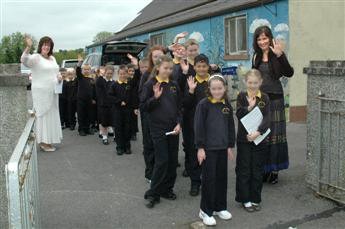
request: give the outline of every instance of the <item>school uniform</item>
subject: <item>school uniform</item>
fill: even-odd
[[[196,87],[193,94],[189,93],[188,83],[186,87],[185,94],[183,99],[184,121],[184,128],[183,132],[184,142],[184,147],[188,161],[186,168],[188,174],[191,180],[191,185],[199,187],[201,184],[201,167],[198,162],[197,155],[197,150],[194,141],[195,136],[194,133],[194,117],[197,104],[203,99],[207,96],[207,92],[209,75],[203,80],[199,75],[195,75],[195,79],[197,83]]]
[[[60,119],[61,125],[64,129],[64,127],[69,127],[68,112],[67,106],[66,89],[66,80],[63,80],[62,92],[63,93],[59,94],[59,107]]]
[[[97,102],[96,87],[95,83],[97,78],[93,78],[91,82],[92,92],[92,100],[96,102],[91,104],[91,108],[90,115],[91,113],[90,124],[90,128],[91,128],[93,129],[91,130],[96,132],[98,129],[98,112],[97,107],[98,109]]]
[[[65,88],[67,101],[67,109],[69,124],[71,129],[74,129],[76,125],[76,121],[77,103],[77,93],[78,89],[77,80],[75,79],[73,80],[67,81],[66,84]]]
[[[170,135],[166,136],[165,133],[173,131],[177,124],[180,124],[182,120],[181,107],[181,97],[180,90],[177,83],[171,80],[161,81],[157,76],[145,83],[140,98],[141,108],[148,113],[149,127],[154,146],[154,167],[151,179],[151,186],[144,196],[147,198],[152,197],[157,199],[161,196],[166,197],[173,193],[173,189],[176,178],[176,171],[178,160],[179,135]],[[157,100],[154,96],[153,87],[157,82],[161,82],[162,94]]]
[[[96,79],[95,88],[96,86],[97,104],[97,111],[98,115],[97,115],[99,123],[104,127],[108,127],[113,125],[111,107],[112,109],[112,103],[111,99],[108,95],[108,90],[109,92],[111,85],[115,82],[111,79],[112,80],[107,80],[107,79],[101,76]]]
[[[91,112],[92,106],[92,100],[94,97],[92,84],[93,78],[90,76],[87,77],[82,74],[81,67],[77,65],[76,71],[78,86],[77,101],[77,105],[78,125],[79,123],[78,130],[80,132],[84,132],[88,134],[90,133]]]
[[[135,93],[134,89],[131,84],[127,81],[123,81],[117,80],[109,87],[108,95],[111,100],[112,105],[113,123],[114,128],[115,132],[116,150],[117,150],[118,154],[126,153],[130,153],[131,146],[130,143],[131,132],[130,125],[130,113],[132,110],[137,108],[137,102],[133,100],[133,93]],[[122,101],[126,103],[126,106],[121,106]]]
[[[133,111],[131,113],[131,120],[130,124],[131,128],[131,135],[132,137],[137,136],[135,135],[139,132],[138,123],[138,115],[135,114],[133,109]],[[139,69],[136,69],[134,74],[133,78],[128,79],[131,84],[132,84],[133,88],[134,91],[138,92],[139,85],[140,81],[140,74],[141,74]],[[136,98],[137,102],[139,100],[138,95],[138,93],[135,93],[134,96],[138,97]]]
[[[233,111],[231,105],[225,100],[217,102],[210,98],[204,98],[199,103],[196,109],[194,126],[195,138],[195,144],[198,149],[203,148],[206,153],[206,158],[202,164],[202,191],[200,209],[211,217],[214,211],[222,211],[227,209],[227,164],[228,158],[226,149],[235,147],[235,128],[233,116]]]
[[[240,120],[242,118],[249,113],[248,108],[249,104],[247,100],[248,92],[240,92],[237,98],[237,102],[236,115],[239,121],[238,124],[237,145],[236,172],[236,195],[235,200],[241,203],[253,202],[257,204],[261,202],[261,193],[265,159],[268,153],[268,145],[269,139],[268,137],[256,146],[255,143],[248,141],[246,137],[248,134]],[[268,95],[259,91],[256,95],[256,106],[258,106],[263,115],[263,119],[258,129],[258,131],[262,134],[266,132],[270,125],[270,103]]]
[[[140,111],[140,115],[142,128],[143,148],[143,153],[145,165],[145,178],[149,180],[151,180],[152,175],[154,166],[154,148],[153,143],[150,132],[149,123],[149,117],[148,112],[147,112],[143,109],[141,103],[139,107]],[[150,73],[146,72],[141,76],[138,91],[139,98],[141,97],[143,86],[147,81],[149,79]]]
[[[189,65],[188,73],[187,74],[183,74],[182,68],[181,68],[179,60],[174,59],[173,62],[174,62],[172,76],[173,80],[177,82],[180,88],[181,94],[184,95],[187,87],[186,88],[187,82],[187,78],[190,76],[195,76],[195,72],[194,67],[192,64],[188,63]],[[188,154],[185,144],[185,141],[188,141],[188,133],[186,136],[185,132],[189,130],[186,130],[186,127],[182,126],[182,132],[183,140],[182,144],[183,146],[183,150],[185,153],[185,161],[184,163],[187,174],[190,166]],[[186,114],[183,109],[182,111],[183,115],[183,120],[182,125],[184,125],[184,123],[188,121],[188,114]]]

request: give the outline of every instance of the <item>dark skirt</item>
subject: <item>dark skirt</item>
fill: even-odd
[[[271,123],[270,125],[271,133],[269,137],[269,147],[266,162],[264,168],[265,172],[268,173],[273,171],[277,171],[289,168],[289,164],[288,147],[286,133],[286,119],[285,114],[284,97],[278,99],[274,99],[270,101]]]
[[[101,106],[99,106],[98,109],[98,118],[99,124],[100,124],[104,127],[108,127],[113,125],[112,111],[111,107]]]

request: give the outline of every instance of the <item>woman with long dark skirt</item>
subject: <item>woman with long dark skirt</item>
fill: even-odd
[[[289,167],[288,145],[286,135],[286,125],[285,108],[283,87],[280,80],[283,76],[288,77],[292,77],[294,73],[294,69],[290,65],[286,56],[283,50],[282,44],[274,39],[271,30],[268,26],[260,26],[255,31],[253,39],[253,43],[254,55],[252,61],[252,67],[259,70],[261,72],[263,79],[263,83],[260,90],[269,95],[270,103],[271,122],[270,126],[271,132],[269,139],[269,146],[264,172],[264,182],[268,182],[275,185],[278,181],[278,172]]]

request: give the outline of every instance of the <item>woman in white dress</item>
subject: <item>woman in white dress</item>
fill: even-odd
[[[42,150],[48,152],[56,151],[52,144],[60,143],[62,139],[62,131],[61,127],[58,103],[58,94],[55,93],[55,85],[62,80],[61,76],[59,73],[59,67],[53,55],[53,50],[54,44],[51,38],[47,37],[40,38],[37,53],[30,55],[29,51],[32,45],[32,40],[27,36],[25,40],[26,44],[26,47],[21,57],[21,62],[30,69],[32,74],[31,91],[32,91],[33,107],[35,112],[36,122],[35,128],[36,132],[36,138]]]

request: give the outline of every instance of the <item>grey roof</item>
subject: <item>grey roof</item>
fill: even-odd
[[[120,31],[114,34],[115,35],[111,37],[106,41],[115,40],[121,40],[128,37],[158,30],[183,24],[194,21],[244,9],[257,6],[266,3],[275,1],[277,0],[169,0],[154,0],[142,10],[139,16],[132,21]],[[87,46],[87,48],[102,44],[98,43]]]

